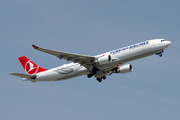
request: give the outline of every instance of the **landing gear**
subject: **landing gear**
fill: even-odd
[[[106,76],[102,76],[102,77],[98,77],[98,75],[96,77],[96,73],[97,74],[100,74],[100,75],[101,76],[102,73],[103,75],[104,74],[102,70],[101,72],[98,68],[97,69],[94,65],[92,69],[90,72],[91,73],[86,76],[89,78],[90,78],[95,75],[95,76],[98,82],[102,82],[102,78],[104,81],[106,78]]]
[[[90,78],[94,75],[97,73],[95,72],[99,70],[99,69],[95,67],[94,66],[90,74],[87,75],[88,78]]]
[[[159,57],[162,57],[162,54],[159,54]]]
[[[97,71],[92,71],[91,73],[86,76],[89,78],[90,78],[97,73],[95,72]]]
[[[104,77],[98,78],[97,79],[98,82],[102,82],[102,79],[104,79],[105,81],[106,77],[107,76],[102,76]]]
[[[165,51],[161,50],[159,51],[155,54],[160,56],[158,57],[162,57],[162,53]]]
[[[88,74],[87,77],[90,78],[94,75],[91,74]]]
[[[105,80],[106,78],[106,76],[104,76],[101,78]]]
[[[103,80],[101,78],[97,78],[97,81],[100,82]]]

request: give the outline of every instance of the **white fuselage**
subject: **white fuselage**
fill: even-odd
[[[101,71],[110,71],[114,68],[127,62],[128,62],[145,57],[155,54],[159,51],[166,49],[171,43],[170,41],[166,41],[163,39],[156,39],[152,40],[149,40],[139,43],[125,47],[118,49],[102,54],[95,56],[97,58],[101,58],[99,57],[110,55],[112,59],[112,60],[110,63],[101,65],[96,65],[97,68]],[[37,77],[35,81],[53,81],[69,79],[75,77],[89,74],[90,70],[86,68],[78,63],[69,63],[71,64],[66,64],[62,66],[51,69],[48,70],[40,73],[36,73]],[[25,78],[24,80],[26,80]]]

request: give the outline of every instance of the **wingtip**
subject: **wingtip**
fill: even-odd
[[[38,49],[39,47],[33,44],[32,46],[34,49]]]

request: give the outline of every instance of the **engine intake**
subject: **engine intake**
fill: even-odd
[[[128,65],[121,66],[117,68],[116,73],[122,73],[120,74],[128,73],[133,71],[132,65],[130,64],[126,64]]]
[[[98,58],[95,62],[95,63],[101,65],[110,63],[112,60],[110,55],[106,56],[105,56]]]

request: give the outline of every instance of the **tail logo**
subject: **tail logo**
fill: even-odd
[[[36,74],[37,70],[38,72],[39,66],[35,64],[31,61],[29,60],[25,65],[25,71],[29,74]]]

